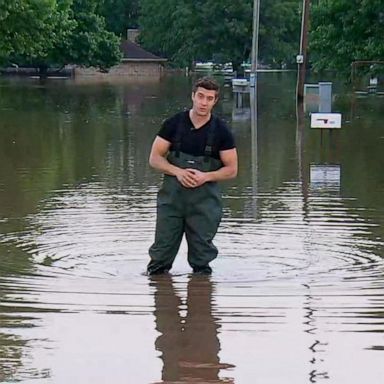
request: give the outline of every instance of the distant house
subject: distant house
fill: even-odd
[[[75,76],[96,76],[109,77],[113,76],[140,77],[160,77],[163,72],[163,67],[167,60],[155,55],[144,49],[135,42],[138,34],[137,30],[128,30],[128,39],[122,41],[120,47],[123,56],[121,63],[111,68],[107,73],[103,73],[93,68],[89,68],[77,67],[75,70]]]
[[[126,40],[121,43],[121,50],[123,54],[122,63],[117,67],[123,67],[129,74],[136,75],[161,75],[163,68],[163,66],[167,60],[159,57],[147,51],[141,47],[137,44],[129,40]]]

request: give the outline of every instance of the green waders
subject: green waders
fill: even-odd
[[[208,182],[197,188],[184,188],[174,176],[164,175],[163,185],[158,194],[157,207],[157,217],[155,241],[149,250],[151,260],[148,266],[148,274],[162,273],[170,270],[180,246],[184,232],[188,245],[188,261],[194,272],[211,273],[209,262],[216,258],[218,251],[212,242],[222,218],[222,206],[220,188],[216,182]],[[173,150],[168,157],[168,162],[182,168],[192,168],[204,171],[213,171],[222,167],[221,161],[210,156],[193,156]],[[207,144],[207,148],[212,146]]]

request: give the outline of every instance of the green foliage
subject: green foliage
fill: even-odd
[[[140,39],[143,46],[154,53],[167,58],[176,66],[190,66],[194,61],[215,60],[223,62],[232,61],[235,67],[250,57],[252,41],[253,0],[150,0],[16,0],[12,2],[0,1],[0,57],[11,59],[17,63],[27,63],[40,66],[59,65],[70,63],[107,68],[118,62],[120,57],[118,36],[125,36],[127,28],[139,25],[141,30]],[[300,33],[300,8],[301,0],[269,0],[260,2],[259,61],[278,67],[293,63],[298,49]]]
[[[311,54],[311,59],[314,68],[318,70],[329,69],[334,69],[346,75],[350,74],[351,62],[357,60],[384,60],[384,0],[323,0],[313,7],[312,11]]]
[[[118,36],[125,37],[128,28],[138,28],[138,22],[139,0],[100,0],[98,8],[98,13],[104,17],[106,22],[106,27],[108,31],[112,31]]]
[[[67,38],[58,44],[52,52],[52,59],[54,62],[69,63],[75,63],[81,65],[98,67],[103,69],[108,68],[118,63],[121,57],[119,47],[120,41],[116,35],[106,30],[104,18],[96,13],[97,7],[99,2],[96,0],[74,0],[71,9],[75,26]]]
[[[291,65],[295,63],[296,54],[299,52],[301,23],[301,7],[302,1],[294,0],[269,0],[260,2],[260,25],[259,48],[259,55],[264,62],[276,67],[280,67],[283,65]]]
[[[11,56],[22,56],[34,59],[40,57],[47,57],[49,51],[66,35],[66,31],[73,27],[73,23],[69,18],[69,9],[70,1],[64,0],[59,4],[54,0],[0,0],[0,60],[4,61]]]
[[[202,46],[205,47],[205,53],[207,57],[213,57],[213,54],[219,54],[223,57],[222,61],[232,61],[236,67],[250,55],[252,43],[252,15],[253,13],[252,2],[246,1],[235,2],[228,0],[224,0],[221,2],[214,0],[207,0],[205,6],[207,11],[201,13],[204,27],[200,29]],[[204,32],[208,31],[208,37]]]
[[[178,52],[181,48],[182,42],[182,34],[180,30],[175,29],[176,23],[176,16],[178,1],[176,0],[140,0],[140,14],[142,15],[139,19],[140,29],[141,27],[140,40],[144,47],[155,53],[166,57],[171,60],[178,62]],[[172,12],[168,11],[172,8]]]
[[[141,16],[139,20],[142,44],[148,49],[160,55],[165,56],[177,65],[182,66],[188,65],[197,60],[208,60],[218,56],[224,61],[231,61],[236,65],[249,58],[252,44],[252,28],[253,0],[239,0],[235,2],[230,0],[141,0]],[[278,64],[292,62],[298,49],[300,30],[299,0],[271,0],[261,1],[260,22],[260,45],[259,56],[266,62]]]
[[[140,22],[141,32],[140,36],[142,44],[148,49],[160,55],[165,56],[178,66],[190,65],[194,61],[211,59],[213,55],[219,55],[225,61],[237,58],[241,62],[245,50],[250,49],[249,38],[244,37],[251,32],[251,7],[243,1],[235,3],[228,0],[217,1],[211,0],[141,0],[141,15]],[[232,38],[227,38],[230,33]]]
[[[119,47],[120,41],[118,37],[111,32],[107,31],[104,18],[97,14],[98,0],[17,0],[10,2],[0,0],[0,60],[16,63],[22,65],[31,65],[46,68],[52,65],[74,64],[99,67],[104,69],[118,63],[121,57]]]

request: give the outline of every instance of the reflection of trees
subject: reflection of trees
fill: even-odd
[[[27,274],[31,272],[31,261],[23,250],[18,248],[14,245],[9,243],[0,243],[0,286],[1,288],[1,279],[7,276],[18,274],[27,273]],[[10,232],[16,229],[10,225],[6,226],[0,225],[0,229],[2,233]],[[3,292],[0,288],[0,298],[2,293]]]
[[[277,74],[274,76],[265,78],[261,77],[258,92],[258,96],[259,108],[258,106],[259,122],[258,136],[259,142],[259,168],[260,172],[259,183],[267,190],[276,189],[283,183],[289,180],[296,179],[297,171],[295,160],[295,128],[296,124],[295,102],[293,94],[294,90],[292,87],[292,76],[288,75]]]
[[[23,351],[27,342],[16,336],[10,335],[4,331],[16,327],[22,327],[25,319],[14,315],[13,308],[7,307],[7,293],[10,289],[3,284],[3,279],[11,274],[24,271],[27,272],[30,265],[22,252],[15,249],[15,252],[10,252],[11,250],[3,244],[0,243],[0,382],[12,379],[16,371],[22,366],[21,359]],[[11,310],[12,316],[8,315]]]
[[[59,187],[64,183],[75,183],[92,175],[102,157],[107,134],[104,127],[91,121],[92,111],[96,108],[92,105],[95,95],[91,96],[88,103],[84,101],[84,93],[62,86],[44,88],[26,84],[6,87],[7,93],[3,87],[1,106],[5,109],[0,124],[0,161],[2,165],[0,169],[0,180],[5,186],[0,193],[0,202],[3,212],[6,216],[19,216],[34,210],[37,202],[49,191]],[[103,100],[109,100],[106,95]]]
[[[153,125],[157,129],[161,120],[153,122],[153,119],[128,113],[130,109],[139,110],[148,105],[156,105],[153,95],[157,95],[159,85],[153,84],[136,85],[132,84],[101,84],[73,85],[69,83],[46,83],[10,82],[5,86],[0,88],[0,107],[2,111],[2,118],[0,122],[0,185],[5,187],[0,189],[0,201],[1,213],[7,217],[24,215],[34,211],[37,203],[46,193],[63,185],[74,185],[100,176],[110,172],[109,161],[115,149],[123,149],[120,154],[126,155],[125,149],[134,148],[139,156],[135,157],[135,162],[128,161],[127,168],[132,169],[137,164],[141,165],[141,169],[131,173],[141,178],[143,169],[147,169],[147,153],[149,144],[153,137]],[[128,141],[135,140],[139,135],[139,143]],[[125,107],[124,101],[130,105]],[[130,95],[127,100],[124,95]],[[120,168],[120,172],[127,171]]]
[[[379,226],[372,228],[372,232],[383,238],[384,220],[380,213],[382,205],[382,193],[384,182],[382,147],[383,139],[382,124],[383,116],[382,99],[375,97],[355,100],[353,121],[347,122],[350,115],[350,106],[344,95],[345,90],[335,80],[335,90],[342,92],[336,95],[333,109],[343,114],[343,128],[332,133],[324,132],[322,137],[319,130],[309,129],[309,117],[299,108],[299,123],[296,128],[296,110],[294,91],[294,76],[287,74],[261,74],[258,83],[258,154],[257,158],[258,172],[257,182],[259,194],[267,193],[278,190],[287,182],[301,183],[305,206],[308,202],[309,163],[324,164],[334,163],[342,165],[341,195],[347,197],[356,197],[356,200],[345,200],[345,205],[352,206],[366,207],[368,211],[361,211],[362,216],[377,222]],[[228,192],[242,198],[230,199],[225,203],[231,208],[231,215],[235,216],[246,209],[252,188],[250,169],[252,161],[251,130],[242,122],[232,124],[238,147],[240,168],[238,178],[229,186],[234,186],[235,192]],[[374,217],[368,217],[368,212],[374,212]],[[308,212],[308,206],[303,207]]]
[[[73,186],[79,183],[101,178],[120,188],[135,186],[139,194],[143,190],[158,183],[160,176],[148,168],[147,160],[152,140],[158,130],[162,120],[180,109],[190,106],[190,84],[192,80],[181,75],[163,78],[159,83],[115,83],[73,84],[69,82],[21,82],[13,81],[3,82],[0,88],[0,106],[2,113],[0,130],[0,213],[7,217],[19,217],[34,211],[38,203],[48,192],[66,185]],[[300,150],[305,159],[300,164],[302,177],[307,163],[336,162],[343,165],[342,194],[358,198],[358,204],[378,210],[382,200],[382,188],[384,184],[381,153],[382,139],[381,121],[383,116],[381,98],[376,98],[356,99],[353,120],[330,138],[326,134],[321,149],[319,135],[305,127],[307,138],[305,145]],[[259,193],[274,191],[287,181],[297,180],[297,146],[295,131],[295,86],[296,78],[294,73],[260,73],[258,79],[258,145],[257,164],[259,172],[257,178]],[[251,131],[249,122],[231,122],[231,108],[228,113],[220,102],[215,111],[229,122],[236,137],[240,162],[239,176],[234,180],[224,184],[225,193],[241,198],[227,199],[226,204],[233,216],[241,214],[250,206],[249,196],[254,184],[250,172],[254,151],[250,145]],[[341,95],[337,95],[334,108],[348,117],[350,105]],[[232,92],[226,87],[222,93],[227,99],[232,97]],[[382,217],[375,217],[380,223],[384,224]],[[376,230],[382,232],[383,225]]]
[[[294,95],[295,81],[293,74],[260,74],[258,75],[257,96],[257,183],[259,192],[274,190],[281,186],[284,182],[297,177],[297,169],[295,161],[295,99]],[[239,173],[237,178],[228,185],[235,185],[237,195],[243,194],[244,199],[232,199],[228,201],[229,206],[233,215],[244,210],[244,206],[250,205],[247,200],[254,185],[254,175],[250,175],[255,156],[255,152],[253,132],[251,121],[246,122],[232,123],[237,145],[239,157]]]
[[[22,352],[26,344],[26,342],[14,336],[10,336],[5,334],[0,333],[0,382],[14,379],[15,374],[22,365],[21,360],[22,356]],[[8,327],[6,318],[0,315],[0,329],[4,327]]]
[[[179,291],[173,281],[171,276],[156,276],[151,278],[150,284],[155,290],[155,305],[156,329],[160,334],[155,343],[157,349],[162,353],[161,358],[163,362],[162,378],[163,382],[201,382],[220,383],[219,374],[220,369],[229,368],[229,364],[220,364],[218,354],[220,349],[220,345],[217,334],[219,328],[212,314],[212,303],[213,285],[209,278],[200,276],[192,276],[188,282],[186,303],[184,304]]]
[[[343,114],[343,127],[329,135],[326,131],[322,138],[318,130],[310,130],[306,147],[309,162],[322,163],[332,163],[341,164],[342,173],[341,182],[341,192],[342,196],[355,199],[345,200],[345,205],[354,208],[363,206],[365,210],[359,210],[359,215],[380,225],[371,228],[374,236],[384,238],[384,217],[378,213],[382,210],[382,193],[384,186],[383,160],[382,151],[383,140],[382,121],[384,117],[381,98],[371,98],[351,100],[355,103],[353,116],[350,115],[350,106],[347,102],[345,97],[339,97],[334,108]]]
[[[25,362],[29,358],[28,354],[31,348],[30,340],[24,338],[21,330],[21,335],[13,335],[19,330],[25,328],[29,329],[34,326],[33,322],[34,318],[33,314],[27,314],[31,309],[27,307],[17,309],[7,295],[3,293],[6,289],[3,290],[2,276],[0,276],[0,366],[0,382],[19,382],[21,378],[25,379],[30,378],[36,379],[49,376],[49,370],[45,369],[41,371],[33,367],[29,367]]]

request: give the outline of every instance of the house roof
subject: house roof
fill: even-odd
[[[123,40],[120,47],[123,54],[123,58],[122,61],[133,61],[156,62],[163,62],[168,60],[163,58],[162,58],[151,53],[147,51],[138,45],[128,40]]]

